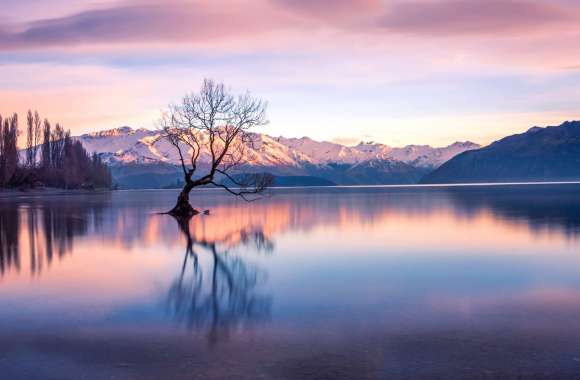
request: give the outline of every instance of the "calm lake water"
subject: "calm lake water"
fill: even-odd
[[[580,185],[554,185],[367,188],[280,189],[258,202],[244,203],[218,191],[196,191],[191,198],[196,208],[212,210],[210,215],[197,215],[187,226],[157,212],[168,210],[175,200],[175,191],[132,191],[103,194],[0,198],[0,379],[170,379],[253,379],[580,378]]]

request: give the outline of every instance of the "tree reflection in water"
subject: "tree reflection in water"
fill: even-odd
[[[59,259],[72,252],[73,242],[76,237],[86,235],[91,227],[96,228],[100,226],[103,211],[108,205],[109,195],[97,195],[92,202],[64,202],[57,198],[39,201],[35,200],[25,203],[4,203],[0,205],[0,276],[4,275],[11,271],[22,272],[27,271],[26,258],[21,257],[23,251],[29,251],[29,272],[31,276],[37,276],[57,258]]]
[[[179,275],[170,287],[167,300],[168,308],[175,318],[192,329],[202,330],[207,329],[209,343],[214,344],[228,337],[232,331],[241,326],[253,322],[269,319],[272,300],[269,296],[258,293],[257,287],[266,277],[258,268],[232,252],[233,248],[243,246],[252,246],[258,252],[272,252],[273,244],[265,235],[262,229],[243,229],[230,234],[217,241],[210,241],[193,236],[189,227],[190,219],[176,219],[186,242],[185,254]]]
[[[2,275],[11,268],[14,267],[18,272],[20,269],[19,242],[19,214],[18,209],[14,207],[11,207],[0,212],[0,275]]]

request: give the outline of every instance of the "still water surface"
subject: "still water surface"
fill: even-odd
[[[0,202],[0,378],[17,379],[185,378],[272,379],[477,378],[580,378],[580,185],[488,186],[393,188],[337,188],[273,190],[270,197],[248,204],[216,191],[198,191],[191,197],[197,208],[211,210],[211,214],[195,216],[188,225],[158,213],[171,207],[176,195],[174,191],[132,191],[103,194],[7,198]]]

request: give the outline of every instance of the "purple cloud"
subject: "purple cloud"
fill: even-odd
[[[361,15],[368,15],[372,12],[380,12],[382,8],[381,0],[272,0],[277,4],[285,8],[302,15],[326,19],[342,19],[346,17],[357,17]]]
[[[311,38],[311,32],[322,25],[347,33],[360,33],[381,38],[386,35],[405,34],[427,36],[503,35],[562,27],[576,31],[580,30],[580,8],[572,2],[540,0],[398,0],[389,2],[378,0],[268,0],[227,1],[175,0],[160,2],[133,0],[104,8],[84,11],[64,17],[41,20],[16,26],[12,30],[0,24],[0,50],[27,49],[81,45],[110,45],[124,43],[198,43],[212,46],[242,37],[248,38],[246,47],[251,48],[265,41],[274,41],[279,46],[280,33],[289,33],[306,44]]]
[[[556,1],[504,0],[456,0],[420,1],[414,0],[395,3],[389,7],[387,14],[380,19],[380,26],[392,32],[427,35],[439,34],[450,35],[479,34],[493,34],[523,31],[533,31],[546,25],[571,24],[580,21],[578,15],[578,9],[567,7]]]
[[[85,44],[110,44],[128,42],[183,42],[210,41],[214,38],[234,37],[242,35],[255,34],[268,30],[276,29],[280,20],[275,21],[259,10],[254,3],[236,3],[225,6],[219,2],[211,3],[199,1],[176,1],[156,3],[142,1],[126,3],[112,7],[81,12],[70,16],[37,21],[19,27],[20,31],[9,32],[0,26],[0,49],[23,48]]]

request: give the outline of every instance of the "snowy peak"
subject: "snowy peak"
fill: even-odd
[[[280,165],[287,166],[299,166],[305,163],[313,163],[310,157],[282,143],[278,139],[262,134],[253,134],[252,137],[253,143],[246,152],[246,162],[252,165],[261,166],[276,166]]]
[[[136,131],[132,129],[133,128],[126,126],[122,126],[124,127],[119,127],[113,129],[90,133],[83,136],[92,137],[96,137],[94,138],[102,137],[123,136],[131,134],[134,134]]]
[[[320,164],[336,162],[341,162],[352,163],[357,161],[357,157],[353,156],[351,148],[335,143],[324,141],[316,141],[308,137],[296,138],[277,137],[276,139],[279,143],[308,157],[311,162],[315,164]]]
[[[481,148],[480,146],[471,142],[456,142],[446,147],[435,148],[427,145],[411,145],[401,148],[392,148],[390,155],[392,158],[420,167],[436,168],[455,156],[465,151]]]
[[[425,145],[410,145],[399,149],[372,142],[361,143],[351,147],[328,141],[317,141],[307,137],[298,138],[274,137],[263,134],[253,134],[253,143],[247,146],[244,160],[248,165],[259,166],[274,166],[301,167],[305,165],[325,165],[334,163],[354,165],[370,161],[399,161],[414,166],[426,168],[436,168],[454,156],[467,150],[478,149],[479,145],[469,142],[457,142],[446,147],[436,148]],[[159,131],[144,129],[135,129],[126,126],[87,134],[77,137],[88,151],[98,153],[111,164],[144,163],[160,163],[179,164],[179,158],[177,152],[165,139],[161,138]],[[200,157],[201,162],[209,161],[209,154],[203,151]]]

